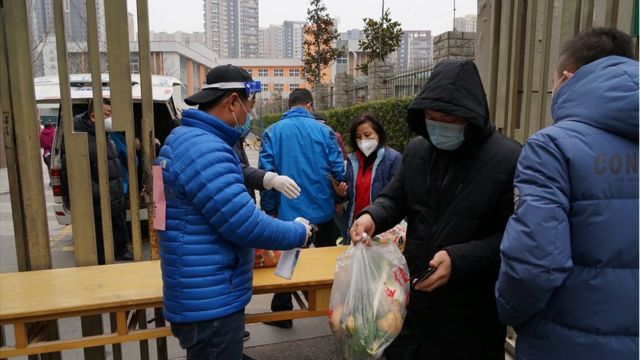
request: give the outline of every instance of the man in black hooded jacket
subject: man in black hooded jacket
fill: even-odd
[[[120,261],[133,261],[133,255],[127,247],[130,238],[126,222],[126,214],[127,206],[120,171],[120,164],[116,147],[108,131],[106,135],[107,153],[107,164],[113,239],[115,260]],[[93,204],[94,223],[98,264],[105,264],[105,259],[103,239],[98,170],[97,147],[94,108],[92,102],[88,111],[77,115],[73,118],[75,131],[87,133],[89,161],[91,179]],[[69,194],[68,188],[66,155],[64,146],[62,146],[62,179],[66,194]],[[102,109],[105,122],[109,122],[111,111],[110,100],[105,98],[102,105]]]
[[[362,211],[351,229],[351,236],[354,242],[362,241],[369,242],[364,234],[373,235],[389,229],[406,217],[408,221],[407,242],[404,252],[410,271],[412,282],[429,268],[436,269],[430,276],[412,286],[406,319],[401,333],[384,354],[388,360],[405,359],[504,359],[505,326],[499,322],[493,293],[500,263],[499,246],[507,221],[513,211],[513,178],[521,145],[498,133],[490,122],[486,97],[477,68],[472,61],[440,61],[422,91],[409,106],[407,122],[411,130],[421,135],[410,142],[405,151],[401,168],[374,203]]]

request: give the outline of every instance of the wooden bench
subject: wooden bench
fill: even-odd
[[[162,282],[159,260],[131,263],[0,274],[0,325],[14,326],[15,346],[0,347],[0,358],[44,353],[170,336],[171,332],[169,326],[146,329],[136,329],[134,317],[127,323],[128,315],[134,311],[162,307]],[[345,251],[345,247],[303,249],[291,281],[274,275],[275,268],[254,269],[253,294],[265,294],[279,292],[292,292],[301,309],[274,313],[246,314],[246,323],[323,316],[327,314],[335,267],[336,257]],[[69,339],[28,343],[25,325],[32,322],[106,313],[116,313],[117,330],[113,333]],[[299,291],[305,291],[305,295],[300,296]]]

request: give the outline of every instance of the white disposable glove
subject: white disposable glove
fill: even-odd
[[[289,200],[297,198],[300,194],[301,190],[294,180],[288,177],[283,175],[279,175],[273,172],[267,172],[263,179],[263,185],[265,189],[269,190],[274,189],[285,195]]]
[[[310,225],[309,221],[304,218],[300,217],[297,217],[294,221],[298,222],[304,225],[306,229],[306,237],[305,246],[302,247],[306,247],[307,243],[308,243],[310,238],[312,235],[312,228]]]

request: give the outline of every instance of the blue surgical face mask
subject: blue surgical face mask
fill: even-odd
[[[247,115],[246,116],[246,117],[244,125],[240,125],[238,123],[235,128],[236,130],[240,135],[243,138],[247,136],[250,130],[250,124],[253,118],[254,119],[258,120],[253,108],[249,113],[246,109],[246,108],[241,101],[240,103]],[[237,119],[236,122],[237,124]]]
[[[246,121],[245,119],[245,124],[236,128],[242,138],[246,137],[248,134],[250,130],[250,125],[252,117],[250,114],[247,114]]]
[[[455,124],[440,122],[425,118],[428,135],[433,145],[439,149],[444,150],[449,150],[449,151],[457,149],[464,141],[464,132],[465,124]]]

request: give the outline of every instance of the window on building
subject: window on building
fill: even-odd
[[[268,70],[266,69],[259,69],[258,72],[258,76],[261,77],[268,77]]]
[[[289,76],[292,77],[298,77],[300,76],[299,71],[298,69],[290,69],[289,72]]]
[[[282,92],[284,88],[284,85],[282,84],[274,84],[274,91],[278,92]]]
[[[245,69],[249,74],[249,75],[253,76],[252,69]]]
[[[283,69],[275,69],[274,72],[274,77],[282,77],[284,73]]]
[[[264,83],[262,83],[261,86],[261,91],[263,92],[267,92],[269,91],[269,87],[268,84]]]
[[[199,79],[199,67],[197,63],[196,62],[192,62],[192,81],[193,93],[200,91],[201,82]]]
[[[140,72],[139,63],[139,57],[138,53],[131,53],[130,58],[130,72],[133,74],[137,74]]]
[[[297,84],[289,84],[289,90],[292,91],[299,88],[299,84],[295,83]]]
[[[180,57],[180,71],[179,69],[180,75],[180,80],[183,84],[187,84],[187,59],[181,56]]]

